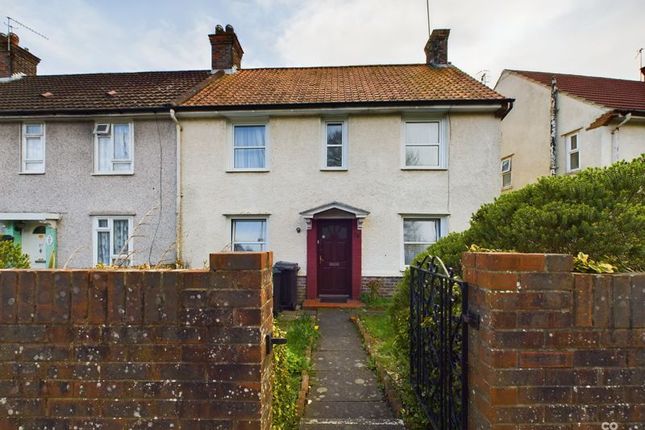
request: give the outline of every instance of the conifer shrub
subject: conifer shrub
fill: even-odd
[[[0,241],[0,269],[17,268],[30,268],[30,263],[29,256],[23,253],[20,245],[11,241]]]

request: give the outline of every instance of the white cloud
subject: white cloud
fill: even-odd
[[[245,51],[243,67],[404,63],[419,63],[425,60],[423,48],[427,39],[425,0],[196,0],[188,2],[132,0],[132,7],[126,8],[127,0],[96,1],[84,0],[18,1],[0,0],[0,14],[13,16],[49,36],[49,42],[19,27],[21,44],[43,59],[39,69],[41,73],[83,73],[101,71],[122,71],[208,68],[210,64],[210,48],[207,37],[216,24],[233,23]],[[432,28],[450,28],[449,57],[454,64],[473,75],[484,69],[489,69],[491,84],[503,68],[521,68],[637,79],[636,49],[645,46],[642,0],[621,0],[608,8],[605,0],[430,0]]]

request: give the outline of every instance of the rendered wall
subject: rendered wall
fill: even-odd
[[[211,270],[189,271],[0,270],[0,429],[71,429],[104,430],[139,429],[269,429],[271,420],[270,357],[267,353],[265,337],[272,329],[271,253],[211,254]]]
[[[639,430],[645,420],[645,306],[645,274],[596,275],[572,273],[572,257],[564,255],[466,253],[463,258],[464,276],[469,285],[470,308],[481,316],[480,329],[469,329],[469,429],[622,429]]]
[[[227,172],[230,149],[230,123],[224,119],[182,119],[182,258],[193,267],[201,267],[210,249],[223,249],[229,245],[231,235],[228,215],[268,215],[268,247],[274,251],[277,260],[297,262],[301,268],[299,275],[306,275],[306,225],[299,213],[335,200],[371,212],[364,221],[362,234],[363,276],[401,276],[403,245],[402,214],[448,215],[448,231],[458,231],[466,228],[471,214],[483,203],[492,201],[499,191],[498,172],[500,133],[500,121],[491,114],[454,114],[449,115],[449,169],[434,171],[410,171],[401,169],[402,119],[400,114],[376,115],[355,115],[347,117],[349,154],[348,171],[321,171],[323,136],[321,117],[271,117],[268,123],[270,171],[261,173]]]

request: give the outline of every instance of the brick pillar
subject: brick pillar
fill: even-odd
[[[468,253],[463,256],[464,276],[470,287],[470,307],[482,317],[480,330],[469,330],[469,429],[601,429],[603,423],[617,423],[619,429],[633,428],[645,418],[645,390],[642,384],[645,379],[645,323],[644,318],[645,274],[591,275],[572,273],[572,256],[562,255],[496,253]]]
[[[259,398],[253,402],[257,404],[256,418],[239,422],[232,428],[242,430],[270,430],[272,420],[271,411],[271,355],[267,354],[266,337],[271,334],[273,326],[273,289],[272,278],[273,256],[271,252],[238,252],[210,254],[210,267],[212,271],[211,284],[223,288],[222,294],[212,291],[210,303],[218,307],[233,306],[233,325],[254,332],[248,345],[255,352],[249,359],[246,365],[259,375],[254,379],[259,382]],[[253,298],[248,307],[239,306],[246,302],[246,298]],[[224,381],[231,376],[225,373],[220,378]],[[229,339],[235,342],[236,334],[231,333]],[[247,290],[247,296],[240,295],[240,290]],[[244,380],[244,371],[238,373]]]

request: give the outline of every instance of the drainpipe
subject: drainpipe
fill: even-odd
[[[612,164],[618,161],[619,145],[617,131],[632,118],[632,113],[627,113],[624,118],[619,124],[612,128],[611,133],[612,148],[611,157],[611,162]]]
[[[557,103],[558,89],[555,76],[553,76],[551,84],[550,116],[550,175],[554,177],[557,173],[557,118],[558,108]]]
[[[176,259],[179,261],[183,261],[182,254],[182,221],[181,217],[182,213],[181,209],[182,199],[182,180],[181,157],[181,136],[182,128],[178,120],[174,109],[170,109],[169,113],[171,118],[175,123],[176,127],[176,210],[175,208],[176,216],[175,218],[176,222],[176,238],[175,242],[176,248]]]

